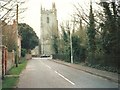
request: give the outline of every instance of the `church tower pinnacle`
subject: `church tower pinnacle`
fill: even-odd
[[[56,2],[52,2],[52,7],[53,13],[57,16],[56,12],[57,12],[56,6],[55,3]]]

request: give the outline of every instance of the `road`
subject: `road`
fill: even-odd
[[[31,60],[29,60],[27,66],[25,70],[21,73],[19,82],[17,87],[20,88],[118,88],[118,84],[106,79],[84,72],[67,66],[53,62],[53,61],[43,58],[34,58]]]

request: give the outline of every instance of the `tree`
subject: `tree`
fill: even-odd
[[[1,12],[1,15],[0,15],[0,20],[6,21],[7,23],[10,23],[12,19],[15,18],[16,15],[16,6],[18,4],[19,7],[19,12],[18,12],[20,14],[23,13],[27,9],[26,7],[23,7],[23,4],[25,4],[25,0],[0,0],[0,12]],[[20,17],[19,17],[20,20]],[[22,6],[22,7],[21,6]],[[22,18],[22,17],[21,17]]]
[[[52,42],[53,40],[52,44],[55,54],[59,53],[58,52],[58,39],[56,35],[53,35],[52,38],[53,38]]]
[[[95,19],[94,21],[94,15],[92,9],[92,4],[90,4],[90,8],[89,19],[89,23],[87,31],[88,39],[88,59],[90,63],[93,63],[93,61],[95,58],[95,49],[96,51],[95,38],[96,33],[95,28],[95,21],[94,23]]]
[[[64,45],[64,53],[68,54],[69,56],[70,54],[70,29],[69,22],[67,22],[66,21],[65,26],[62,27],[62,38]]]
[[[106,2],[102,2],[101,4],[103,8],[105,17],[105,20],[102,26],[102,43],[103,49],[106,55],[107,54],[112,54],[116,55],[116,54],[120,53],[119,48],[120,48],[119,44],[120,46],[119,38],[120,40],[120,29],[119,31],[120,26],[119,22],[120,16],[118,15],[119,11],[118,9],[119,5],[118,3],[118,7],[115,3],[116,2],[108,2],[110,3]]]
[[[73,56],[75,62],[81,62],[85,60],[85,48],[79,44],[81,44],[81,38],[77,35],[73,34],[75,35],[72,35],[72,44],[73,50],[73,54],[74,58]]]
[[[51,38],[52,43],[52,47],[53,51],[54,54],[58,54],[59,44],[59,40],[58,42],[59,38],[58,27],[55,27],[58,25],[54,25],[53,24],[52,29],[53,30],[51,36],[52,40]],[[51,33],[51,31],[48,32]]]
[[[61,31],[60,38],[57,40],[59,40],[58,49],[58,53],[57,57],[60,59],[62,59],[66,61],[70,62],[70,28],[68,20],[65,24],[61,24],[60,27],[61,25]]]
[[[2,41],[2,45],[5,45],[8,49],[9,53],[10,52],[13,50],[17,51],[16,50],[16,36],[14,35],[16,30],[17,29],[13,26],[15,26],[15,22],[11,25],[9,25],[3,21],[2,22],[2,34],[3,36]]]
[[[32,28],[28,25],[24,23],[21,23],[17,26],[19,26],[19,34],[21,35],[22,39],[21,46],[22,48],[27,50],[27,52],[31,53],[28,51],[32,49],[35,48],[35,45],[36,47],[39,43],[39,40],[36,34],[33,30],[33,28]]]

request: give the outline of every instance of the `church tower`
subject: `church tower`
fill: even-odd
[[[41,40],[40,39],[41,45],[41,55],[51,55],[55,53],[52,45],[53,40],[53,36],[58,36],[58,25],[57,14],[57,10],[55,4],[56,3],[52,3],[52,9],[48,10],[47,10],[41,6],[41,32],[40,30],[41,34],[40,38]]]

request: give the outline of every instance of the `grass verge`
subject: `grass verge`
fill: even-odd
[[[22,71],[26,66],[27,65],[27,60],[24,59],[24,58],[21,59],[21,63],[18,65],[18,67],[13,66],[8,72],[8,76],[4,78],[2,81],[2,90],[6,90],[7,89],[7,90],[11,88],[14,88],[16,85],[19,79],[19,76]],[[19,75],[16,78],[15,75]],[[9,75],[10,75],[10,78]],[[12,75],[14,75],[12,76]],[[7,88],[8,88],[8,89]]]
[[[24,59],[22,59],[21,62],[18,67],[15,67],[15,66],[11,68],[8,72],[8,74],[13,75],[19,75],[25,67],[27,63],[28,62]]]
[[[19,77],[5,77],[2,83],[2,90],[6,90],[8,88],[13,88],[16,84],[18,80]]]

